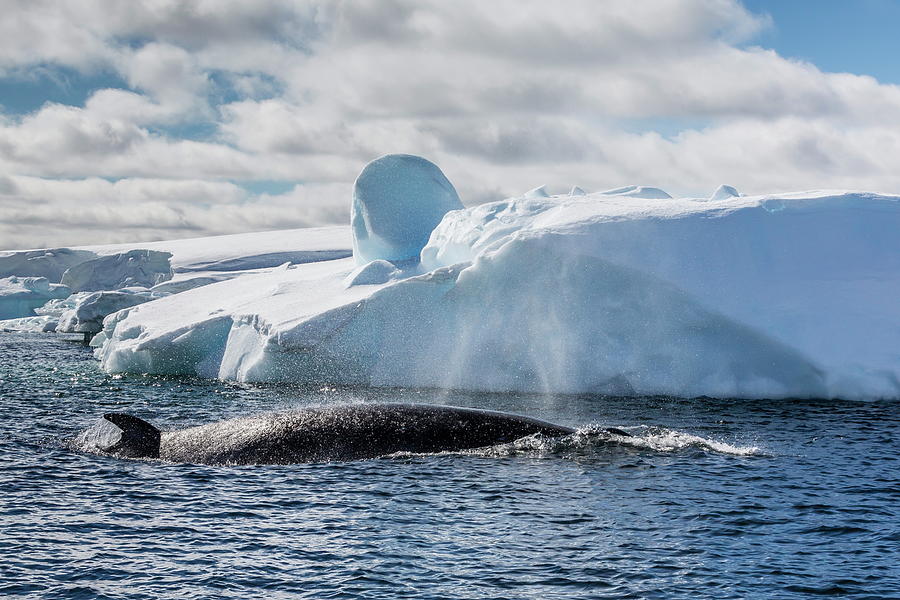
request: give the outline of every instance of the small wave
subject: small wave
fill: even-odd
[[[670,453],[690,449],[697,449],[709,452],[737,456],[751,456],[764,454],[758,446],[740,446],[663,427],[643,426],[623,427],[612,430],[597,426],[581,427],[572,434],[561,437],[549,437],[537,434],[520,438],[512,442],[467,450],[436,453],[422,453],[400,452],[392,454],[386,458],[398,458],[440,455],[462,455],[492,457],[500,457],[524,455],[561,455],[587,453],[613,447],[628,448],[663,453]]]
[[[74,451],[95,454],[104,454],[103,448],[107,448],[116,442],[120,434],[119,430],[109,422],[102,419],[98,419],[87,428],[76,435],[75,437],[64,440],[63,446]]]
[[[717,440],[663,427],[644,425],[630,428],[624,428],[632,437],[623,438],[623,442],[638,448],[645,448],[660,452],[671,452],[693,448],[724,454],[740,456],[762,455],[761,449],[757,446],[740,446]]]

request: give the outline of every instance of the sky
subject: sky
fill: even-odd
[[[388,153],[421,154],[441,167],[467,206],[520,194],[540,185],[557,194],[577,185],[592,192],[632,184],[661,187],[674,195],[707,196],[723,182],[747,194],[834,188],[900,193],[900,40],[893,30],[900,21],[900,0],[645,0],[491,0],[351,0],[343,1],[227,0],[1,0],[4,17],[0,22],[0,249],[141,241],[347,223],[354,178],[368,161]]]

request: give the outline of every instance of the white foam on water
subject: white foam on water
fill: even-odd
[[[459,455],[483,457],[544,456],[552,455],[563,456],[573,452],[621,448],[629,448],[660,453],[671,453],[691,449],[733,456],[759,456],[764,454],[760,447],[753,445],[739,445],[663,427],[653,426],[617,427],[629,435],[622,435],[603,427],[591,425],[577,429],[573,434],[560,437],[550,437],[539,434],[529,435],[508,443],[465,450],[430,453],[399,452],[388,455],[383,458],[408,458],[432,456],[450,456]]]
[[[638,448],[644,448],[660,452],[674,452],[686,449],[693,448],[724,454],[739,456],[749,456],[763,454],[758,446],[743,446],[731,444],[723,441],[704,437],[677,430],[654,426],[642,426],[624,428],[632,437],[615,436],[620,443]],[[586,432],[589,436],[591,432],[589,428]],[[582,429],[574,435],[578,436]]]

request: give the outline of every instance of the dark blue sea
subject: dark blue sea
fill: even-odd
[[[488,598],[492,599],[625,598],[900,598],[900,403],[791,400],[768,401],[487,394],[399,389],[265,387],[202,380],[104,374],[83,345],[49,335],[0,335],[0,597],[63,598]],[[220,467],[118,459],[82,451],[73,441],[110,410],[131,412],[165,429],[311,404],[388,401],[435,403],[510,411],[580,428],[611,426],[626,428],[635,438],[626,444],[598,443],[586,434],[555,442],[535,440],[473,452],[308,465]]]

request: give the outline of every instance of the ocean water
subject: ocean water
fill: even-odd
[[[84,346],[49,335],[0,335],[0,597],[67,598],[800,598],[805,597],[900,598],[900,402],[776,401],[485,394],[398,389],[259,387],[200,380],[103,374]],[[256,412],[323,403],[387,401],[438,403],[510,411],[581,428],[573,438],[555,442],[535,440],[474,452],[310,465],[219,467],[123,460],[81,451],[72,441],[109,410],[131,411],[166,430]],[[627,443],[598,442],[590,427],[626,427],[635,437]]]

